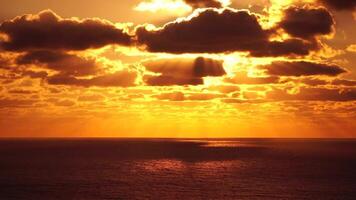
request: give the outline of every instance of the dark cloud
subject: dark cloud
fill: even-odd
[[[318,77],[307,77],[303,78],[289,78],[285,79],[280,83],[286,83],[290,82],[297,83],[301,83],[310,86],[325,86],[323,85],[339,86],[352,87],[356,86],[356,80],[346,79],[336,78],[331,80],[325,79],[327,80],[316,78]]]
[[[147,70],[153,72],[161,74],[157,76],[152,75],[145,76],[145,80],[147,84],[152,85],[198,85],[203,84],[203,77],[207,77],[209,76],[216,77],[225,75],[226,73],[223,67],[223,63],[224,62],[208,58],[199,57],[194,59],[186,58],[166,59],[162,59],[154,60],[143,63]]]
[[[47,79],[48,83],[52,85],[67,85],[71,86],[90,87],[94,86],[101,87],[124,87],[135,86],[135,83],[137,75],[136,72],[124,71],[120,71],[112,74],[108,74],[92,77],[94,78],[78,78],[74,76],[70,75],[60,74],[52,76]]]
[[[337,10],[355,10],[356,8],[356,1],[354,0],[319,0],[322,4],[330,8]]]
[[[223,6],[221,2],[216,0],[184,0],[184,2],[194,8],[206,8],[210,7],[217,8],[221,8]]]
[[[221,13],[213,9],[207,9],[189,20],[179,21],[167,24],[161,29],[154,31],[149,31],[142,27],[137,29],[137,34],[139,43],[147,45],[147,50],[154,52],[187,53],[216,53],[240,50],[251,50],[268,39],[268,33],[262,29],[261,25],[258,23],[257,16],[253,15],[246,11],[235,11],[231,9],[224,9]]]
[[[277,76],[308,76],[319,75],[336,76],[338,75],[346,72],[346,70],[338,66],[319,63],[314,63],[302,61],[289,62],[287,61],[278,61],[268,65],[260,66],[259,68],[266,70],[267,74]]]
[[[34,100],[30,99],[17,99],[5,98],[1,98],[0,101],[0,109],[3,109],[11,107],[18,107],[22,108],[24,107],[28,107],[32,106],[35,102]]]
[[[356,80],[340,79],[336,79],[332,81],[331,84],[336,85],[351,86],[356,86]]]
[[[11,89],[13,90],[9,90],[8,93],[13,94],[18,94],[22,95],[20,94],[27,95],[37,93],[37,91],[30,90],[20,89]]]
[[[290,94],[287,90],[283,89],[275,89],[269,92],[267,92],[266,98],[272,100],[284,101],[293,100],[316,101],[355,101],[356,99],[356,90],[355,88],[349,89],[338,89],[316,88],[312,88],[302,87],[301,89],[300,87],[298,93],[294,94]]]
[[[59,72],[72,75],[90,75],[94,74],[98,71],[98,67],[95,59],[90,59],[79,57],[79,56],[62,52],[44,51],[32,51],[25,54],[17,58],[17,64],[22,65],[33,64],[40,65],[44,65],[46,68],[58,71]]]
[[[226,74],[226,73],[223,67],[223,63],[224,62],[215,60],[208,58],[199,57],[195,59],[193,69],[193,74],[195,77],[199,77],[218,76],[222,76]]]
[[[164,59],[160,59],[148,61],[142,64],[146,67],[146,69],[152,72],[165,74],[166,75],[182,76],[189,77],[197,77],[218,76],[222,76],[226,74],[226,73],[223,67],[223,62],[219,60],[215,60],[210,58],[197,57],[199,58],[182,58]]]
[[[258,16],[247,11],[243,10],[224,9],[219,11],[215,9],[205,9],[196,16],[187,19],[166,24],[163,28],[150,31],[143,27],[137,27],[136,34],[138,39],[138,43],[145,46],[148,51],[155,52],[165,52],[178,54],[181,53],[224,53],[238,51],[250,52],[252,56],[272,56],[295,55],[308,55],[310,51],[318,47],[313,43],[307,42],[297,39],[289,39],[285,41],[275,42],[269,41],[272,30],[264,30],[258,21]]]
[[[7,70],[5,71],[9,70],[10,71],[14,69],[13,58],[10,56],[6,55],[6,53],[2,51],[1,52],[1,47],[0,49],[0,70]]]
[[[280,24],[280,27],[284,29],[286,32],[292,36],[307,39],[311,39],[318,35],[325,35],[330,34],[333,30],[334,21],[332,16],[326,9],[322,8],[299,8],[294,6],[290,7],[284,11],[285,15],[283,19]]]
[[[26,70],[28,71],[23,71],[22,74],[22,76],[29,76],[31,78],[36,79],[34,78],[39,78],[43,79],[47,77],[48,75],[48,73],[44,71],[36,71]]]
[[[327,85],[330,83],[326,80],[320,79],[319,78],[311,77],[299,78],[300,77],[296,78],[289,78],[282,81],[280,82],[282,83],[286,83],[291,82],[296,83],[300,83],[311,86],[318,86]]]
[[[304,56],[309,55],[310,51],[318,49],[319,47],[316,41],[314,40],[310,41],[306,41],[299,39],[288,39],[281,42],[282,41],[272,41],[267,43],[267,42],[262,44],[257,48],[253,51],[250,52],[251,55],[257,57],[269,57],[288,56]]]
[[[83,50],[91,48],[99,48],[111,44],[130,45],[131,41],[131,37],[122,30],[116,27],[110,22],[98,19],[87,19],[83,20],[69,19],[63,19],[50,10],[43,11],[36,15],[25,15],[12,20],[3,22],[0,27],[0,32],[5,34],[9,37],[9,41],[4,41],[0,43],[3,49],[11,51],[55,49],[68,50]]]

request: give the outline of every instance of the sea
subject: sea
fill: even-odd
[[[114,139],[110,138],[104,139],[73,139],[54,138],[50,139],[0,139],[0,200],[50,200],[54,199],[67,200],[83,200],[110,199],[114,200],[147,199],[157,200],[162,199],[202,200],[215,199],[246,199],[250,200],[259,199],[328,199],[333,200],[356,199],[356,140],[350,139]]]

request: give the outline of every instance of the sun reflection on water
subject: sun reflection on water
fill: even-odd
[[[158,160],[149,160],[141,161],[138,163],[138,167],[141,168],[143,168],[143,170],[151,172],[158,172],[177,171],[183,171],[186,167],[186,166],[183,161],[171,159],[162,159]]]

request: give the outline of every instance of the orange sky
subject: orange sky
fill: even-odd
[[[216,0],[141,0],[73,1],[5,0],[0,8],[0,136],[5,137],[232,137],[356,137],[356,130],[356,19],[356,4],[351,0],[341,4],[335,0],[291,0],[287,1],[273,0],[220,1]]]

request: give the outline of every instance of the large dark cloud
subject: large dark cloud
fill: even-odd
[[[333,9],[338,10],[355,10],[356,8],[356,1],[354,0],[319,0],[319,2],[320,2],[326,6]]]
[[[333,27],[334,23],[333,18],[327,10],[323,8],[300,8],[292,6],[284,11],[285,15],[280,25],[286,32],[292,36],[307,39],[311,39],[318,35],[324,35],[329,34],[333,31]]]
[[[50,10],[46,10],[36,15],[25,15],[12,20],[3,22],[0,27],[0,32],[8,36],[9,40],[0,43],[2,48],[10,51],[33,50],[41,50],[48,49],[52,50],[56,49],[67,50],[83,50],[91,48],[99,48],[111,44],[130,45],[131,41],[131,37],[126,33],[112,24],[110,22],[98,19],[87,19],[83,20],[71,19],[63,19]]]
[[[219,8],[223,6],[221,2],[216,0],[184,0],[184,2],[194,8],[206,8],[210,7]]]
[[[143,27],[137,28],[137,34],[139,43],[147,45],[147,50],[154,52],[187,53],[215,53],[239,50],[249,50],[254,48],[259,45],[262,41],[266,41],[268,37],[268,33],[264,31],[258,22],[257,16],[251,14],[246,11],[236,11],[229,9],[224,9],[221,13],[213,9],[208,9],[189,20],[173,22],[166,25],[161,29],[154,31],[148,31]]]
[[[90,75],[94,74],[98,71],[98,67],[95,59],[88,59],[80,57],[79,56],[62,52],[44,51],[33,51],[25,54],[17,58],[17,64],[22,65],[34,64],[38,66],[43,64],[45,67],[62,73],[74,75]]]
[[[48,78],[48,83],[52,85],[67,85],[71,86],[90,87],[94,86],[101,87],[124,87],[135,86],[135,83],[137,76],[136,72],[124,71],[120,71],[112,74],[106,74],[97,76],[90,78],[78,78],[74,76],[70,75],[63,74],[59,74],[49,77]]]
[[[199,57],[194,59],[190,58],[163,59],[154,60],[143,63],[147,70],[156,73],[161,74],[157,76],[151,75],[145,76],[145,80],[148,85],[198,85],[203,84],[203,77],[207,77],[209,76],[216,77],[225,75],[226,73],[223,67],[223,63],[224,62],[208,58]]]
[[[305,55],[309,54],[310,50],[315,49],[317,45],[298,39],[289,39],[285,41],[278,41],[270,42],[271,30],[264,30],[258,20],[258,16],[247,11],[243,10],[224,9],[219,11],[215,9],[206,9],[195,16],[182,21],[178,21],[166,24],[163,28],[155,30],[148,30],[144,27],[137,28],[136,33],[138,39],[138,43],[145,46],[148,51],[155,52],[165,52],[178,54],[181,53],[224,53],[238,51],[250,52],[254,56],[273,56],[296,55]]]
[[[269,75],[282,76],[308,76],[319,75],[336,76],[338,75],[346,72],[346,70],[338,66],[319,63],[316,63],[301,61],[290,62],[286,61],[276,61],[271,64],[262,66],[260,66],[260,68],[266,70],[266,71]]]

